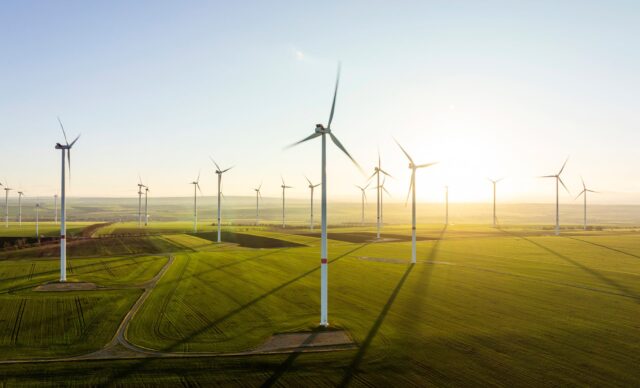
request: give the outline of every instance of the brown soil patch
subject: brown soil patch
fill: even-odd
[[[67,282],[63,283],[59,282],[55,282],[53,283],[49,283],[38,286],[33,291],[44,291],[48,292],[53,291],[62,291],[60,292],[69,291],[87,291],[96,290],[100,288],[94,283],[86,282]]]
[[[355,232],[351,233],[328,233],[328,239],[354,243],[377,242],[402,242],[411,241],[411,235],[393,234],[381,234],[381,238],[377,240],[377,234],[372,232]],[[433,237],[417,236],[417,241],[436,240],[439,238]],[[321,237],[320,233],[297,233],[306,236],[319,238]]]
[[[328,349],[340,349],[357,347],[355,343],[345,330],[318,330],[309,332],[283,333],[275,334],[271,337],[262,345],[255,349],[256,353],[271,352],[296,351],[303,351],[306,349],[311,349],[315,350],[319,348]]]

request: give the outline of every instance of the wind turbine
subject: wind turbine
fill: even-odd
[[[9,224],[9,214],[8,199],[9,191],[14,190],[11,188],[9,188],[6,182],[6,180],[4,185],[5,195],[5,227],[8,228]]]
[[[262,183],[257,187],[259,188],[254,188],[254,190],[256,193],[256,227],[259,223],[259,199],[261,199],[262,198],[261,193],[261,189]]]
[[[145,191],[144,214],[145,212],[144,223],[145,227],[148,226],[148,197],[149,187],[147,186],[145,186]]]
[[[308,182],[309,183],[308,187],[310,190],[311,195],[310,206],[310,230],[313,230],[314,225],[313,218],[313,212],[314,208],[313,207],[314,189],[319,186],[321,185],[319,184],[313,185],[311,181],[305,176],[305,178]]]
[[[61,176],[61,213],[60,236],[60,249],[61,253],[60,264],[60,282],[66,282],[66,183],[65,174],[66,170],[65,161],[65,155],[68,162],[69,174],[71,169],[71,161],[70,152],[74,144],[76,143],[80,136],[79,134],[71,143],[68,142],[64,128],[60,118],[58,118],[59,123],[65,139],[65,144],[56,143],[55,149],[61,150],[62,161]]]
[[[142,197],[143,193],[142,188],[144,188],[145,187],[139,175],[139,181],[137,185],[138,187],[138,227],[139,229],[142,225]]]
[[[569,190],[561,179],[560,176],[564,169],[569,159],[567,158],[558,173],[554,175],[541,176],[541,178],[555,178],[556,182],[556,215],[555,236],[559,235],[560,231],[559,220],[559,184],[562,184],[565,190],[570,194]]]
[[[18,219],[19,227],[21,227],[22,223],[22,211],[21,200],[24,195],[24,192],[22,191],[18,191],[18,196],[19,214]]]
[[[288,186],[286,185],[284,180],[282,176],[281,178],[282,182],[281,189],[282,187],[282,228],[285,228],[285,190],[289,188],[293,188],[292,186]]]
[[[381,159],[379,151],[378,154],[378,165],[374,167],[374,173],[368,178],[370,179],[375,176],[377,180],[376,186],[377,198],[377,204],[376,202],[377,210],[377,217],[376,215],[377,223],[377,239],[380,239],[380,235],[382,216],[382,198],[380,179],[380,173],[384,174],[383,175],[391,177],[391,175],[384,171],[381,167]]]
[[[412,254],[411,263],[416,263],[416,186],[415,182],[416,174],[417,169],[424,168],[431,166],[437,163],[437,162],[430,163],[418,165],[416,165],[411,157],[399,143],[394,139],[396,143],[405,155],[409,161],[409,169],[411,169],[411,178],[409,190],[406,201],[407,203],[410,194],[412,198]]]
[[[599,193],[597,192],[587,188],[584,181],[581,176],[581,178],[583,187],[583,189],[576,197],[576,199],[583,195],[584,205],[583,203],[584,209],[584,222],[583,227],[584,225],[584,230],[587,230],[587,194],[588,192],[595,193]]]
[[[40,207],[39,200],[36,202],[35,209],[35,227],[36,235],[38,242],[39,243],[40,243],[39,224],[39,211]]]
[[[493,227],[497,226],[496,205],[496,189],[497,183],[498,183],[504,179],[505,178],[496,179],[498,180],[493,180],[489,178],[486,178],[492,183],[493,191]]]
[[[193,228],[195,234],[197,231],[197,221],[198,223],[197,214],[197,191],[201,191],[199,184],[200,173],[200,171],[196,180],[190,183],[190,184],[194,185],[194,223]]]
[[[217,224],[218,228],[217,235],[217,242],[220,243],[221,241],[221,192],[222,174],[228,171],[233,168],[233,166],[226,169],[222,170],[214,160],[210,158],[216,167],[215,173],[217,174],[218,187],[217,208]]]
[[[54,223],[57,224],[58,222],[58,194],[55,194],[54,197]]]
[[[361,190],[361,225],[364,225],[365,221],[365,210],[366,194],[366,190],[370,184],[371,183],[366,183],[368,184],[363,187],[358,185],[354,185],[360,190]]]
[[[317,124],[313,133],[307,137],[289,146],[291,147],[315,138],[320,136],[322,141],[321,156],[321,253],[321,304],[320,325],[326,327],[329,325],[328,320],[328,262],[327,257],[328,253],[327,244],[327,198],[326,191],[327,187],[326,168],[326,135],[328,135],[336,146],[344,153],[348,156],[350,160],[359,168],[361,168],[331,131],[331,124],[333,119],[340,75],[340,65],[338,65],[337,75],[332,105],[328,123],[326,128],[321,124]]]
[[[384,211],[383,213],[384,208],[383,203],[384,193],[388,194],[390,197],[391,195],[389,192],[385,187],[386,181],[386,176],[384,176],[383,179],[382,183],[379,188],[380,194],[380,221],[381,225],[384,224]]]

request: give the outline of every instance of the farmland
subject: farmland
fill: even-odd
[[[356,349],[324,353],[292,353],[219,358],[212,355],[252,351],[276,333],[314,330],[318,320],[319,239],[306,230],[242,227],[224,228],[227,238],[235,232],[294,243],[290,246],[255,249],[232,243],[212,244],[210,233],[178,233],[181,225],[169,223],[150,230],[151,235],[114,239],[99,230],[103,237],[86,240],[100,248],[78,250],[70,261],[69,280],[96,283],[95,291],[52,292],[35,291],[35,286],[56,280],[58,266],[55,257],[39,255],[36,248],[24,249],[30,254],[2,259],[0,290],[0,345],[3,362],[0,375],[6,383],[69,381],[71,373],[90,374],[93,383],[215,382],[232,385],[299,384],[303,381],[321,385],[455,384],[543,385],[551,381],[565,385],[637,385],[640,381],[636,366],[640,358],[640,241],[632,229],[566,232],[562,237],[551,237],[548,231],[536,226],[514,226],[502,229],[468,225],[453,226],[419,225],[418,264],[409,264],[410,247],[405,226],[385,227],[383,244],[370,241],[374,228],[341,227],[330,230],[330,320],[332,328],[344,329],[357,345]],[[109,343],[123,317],[141,295],[143,285],[167,265],[168,251],[174,259],[127,326],[126,338],[132,346],[176,355],[170,358],[108,359],[100,370],[90,361],[5,364],[10,360],[74,356],[97,351]],[[111,239],[126,247],[99,257]],[[212,356],[185,359],[180,355],[201,351]],[[111,224],[112,232],[131,226]]]

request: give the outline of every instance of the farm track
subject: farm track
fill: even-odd
[[[111,341],[101,349],[90,353],[76,356],[66,357],[46,358],[26,360],[0,360],[0,365],[7,364],[18,364],[60,362],[70,362],[90,360],[131,359],[160,358],[189,358],[212,357],[232,357],[281,354],[289,354],[297,352],[312,353],[319,353],[350,350],[354,349],[353,344],[331,346],[316,348],[291,348],[279,350],[262,350],[258,349],[238,352],[225,353],[215,352],[174,352],[151,349],[136,345],[130,342],[127,337],[127,331],[130,323],[148,298],[158,282],[169,269],[175,260],[174,256],[169,256],[169,260],[153,278],[146,282],[139,285],[144,291],[124,317]],[[27,300],[22,299],[12,334],[12,344],[17,340],[20,324]],[[80,300],[76,297],[76,308],[80,324],[84,329],[84,319]],[[171,298],[167,298],[163,305],[164,309]],[[183,276],[187,266],[185,265],[179,277]]]

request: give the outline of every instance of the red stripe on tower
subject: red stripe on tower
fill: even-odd
[[[61,239],[65,239],[67,237],[65,235],[61,235]]]
[[[321,264],[327,264],[328,262],[329,261],[325,258],[322,258],[321,260]]]

